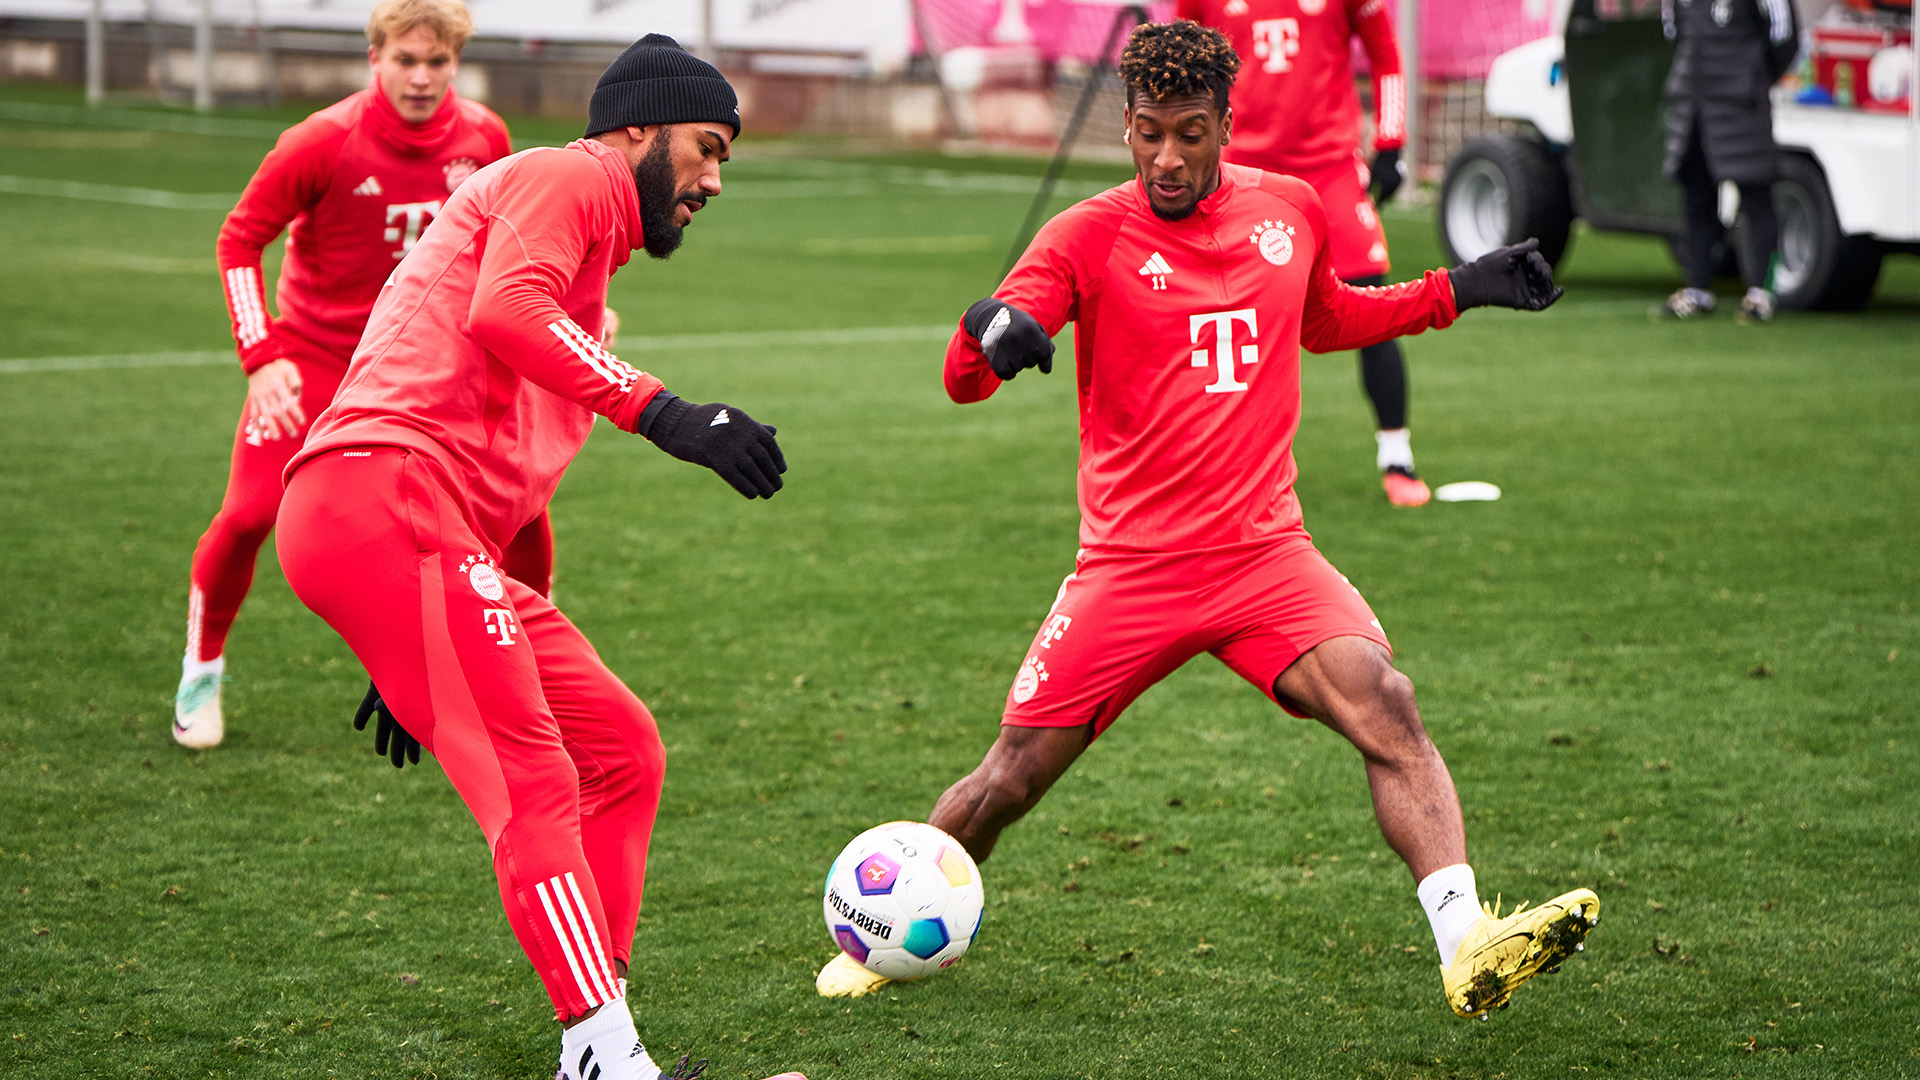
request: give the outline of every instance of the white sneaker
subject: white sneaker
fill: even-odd
[[[1776,309],[1776,298],[1773,293],[1763,288],[1755,287],[1747,290],[1741,303],[1741,308],[1736,320],[1742,323],[1768,322],[1773,319]]]
[[[174,721],[172,731],[174,739],[182,746],[194,749],[205,749],[219,745],[223,738],[224,730],[221,702],[221,687],[224,677],[218,670],[183,677],[176,695]]]
[[[1684,287],[1671,294],[1664,304],[1653,309],[1652,313],[1656,318],[1687,319],[1697,318],[1711,313],[1716,308],[1716,298],[1710,291],[1688,287]]]

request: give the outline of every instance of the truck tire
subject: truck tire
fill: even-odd
[[[1773,285],[1782,308],[1850,311],[1862,309],[1872,297],[1885,250],[1872,237],[1842,234],[1828,185],[1819,164],[1802,153],[1781,154],[1779,176],[1771,190],[1779,226],[1779,245]],[[1735,235],[1743,247],[1748,243],[1743,216]]]
[[[1464,145],[1449,162],[1444,176],[1437,219],[1442,247],[1454,264],[1465,263],[1499,247],[1534,237],[1539,240],[1541,256],[1556,266],[1567,250],[1573,217],[1570,187],[1561,158],[1543,143],[1524,137],[1500,135],[1475,138]]]

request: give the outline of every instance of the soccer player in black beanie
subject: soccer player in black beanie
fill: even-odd
[[[672,37],[651,33],[627,48],[602,74],[591,97],[586,135],[623,151],[633,169],[640,202],[645,251],[654,258],[665,259],[680,245],[686,225],[707,199],[720,193],[719,164],[729,159],[731,140],[741,132],[736,92],[714,66],[686,52]]]

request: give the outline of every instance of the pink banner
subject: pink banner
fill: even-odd
[[[1421,70],[1426,79],[1450,81],[1482,79],[1493,57],[1506,50],[1555,32],[1551,19],[1553,4],[1545,0],[1424,0],[1419,6],[1422,28]],[[1049,63],[1064,57],[1090,62],[1100,52],[1122,7],[1111,4],[1055,0],[1030,0],[1023,4],[1025,32]],[[993,45],[1004,13],[1002,0],[915,0],[929,31],[942,51],[956,47]],[[1162,20],[1172,17],[1172,0],[1145,4],[1151,19]]]

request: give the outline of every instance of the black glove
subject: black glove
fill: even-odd
[[[417,765],[420,759],[421,744],[395,718],[383,700],[376,686],[370,682],[368,692],[356,712],[353,723],[356,730],[364,730],[370,715],[378,714],[375,739],[375,754],[389,757],[394,768],[402,768],[408,760]]]
[[[1370,166],[1370,185],[1376,204],[1384,204],[1391,199],[1403,182],[1400,150],[1396,148],[1378,150]]]
[[[1455,297],[1456,310],[1463,311],[1472,307],[1492,305],[1521,310],[1538,311],[1550,307],[1565,291],[1554,284],[1550,267],[1537,250],[1539,240],[1530,238],[1521,243],[1498,249],[1449,271]]]
[[[712,469],[746,498],[769,498],[784,486],[780,475],[787,467],[771,426],[761,425],[739,409],[719,403],[693,405],[662,390],[658,410],[650,402],[639,431],[671,456]]]
[[[1044,374],[1051,373],[1054,345],[1042,326],[1027,312],[990,297],[977,302],[967,309],[962,321],[964,329],[979,342],[993,372],[1002,380],[1012,380],[1023,368],[1036,367]]]

